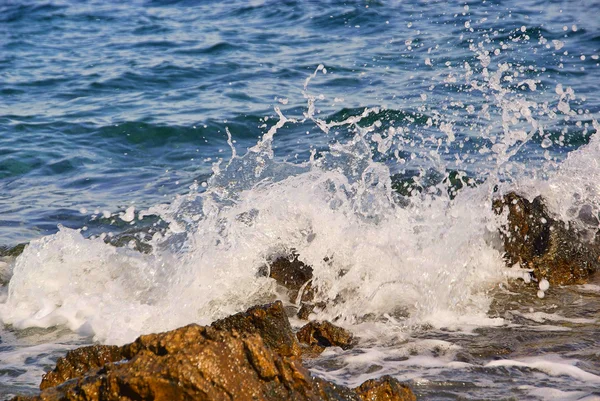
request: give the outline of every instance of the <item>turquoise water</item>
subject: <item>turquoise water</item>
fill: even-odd
[[[310,365],[314,372],[348,385],[386,372],[409,381],[423,399],[595,399],[600,376],[597,342],[586,339],[600,332],[594,309],[600,286],[551,290],[543,301],[528,289],[507,287],[496,234],[498,223],[488,202],[495,193],[517,188],[529,196],[544,195],[556,217],[596,232],[600,208],[598,120],[600,109],[600,4],[593,1],[464,2],[334,1],[253,1],[232,2],[192,1],[75,2],[1,2],[0,7],[0,249],[31,242],[19,259],[0,255],[0,337],[0,396],[34,392],[42,372],[70,347],[91,342],[123,343],[144,332],[170,329],[193,321],[203,324],[282,294],[269,279],[255,277],[261,266],[275,254],[297,249],[303,261],[314,266],[323,301],[335,301],[335,307],[314,317],[335,320],[362,338],[360,351],[332,353]],[[140,239],[153,249],[146,255],[127,247],[116,250],[102,241],[125,231],[143,234]],[[543,338],[539,343],[523,346],[522,333]],[[566,331],[572,332],[573,347],[561,348]],[[480,351],[488,345],[498,353]]]

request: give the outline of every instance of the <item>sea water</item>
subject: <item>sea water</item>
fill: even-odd
[[[408,382],[421,399],[524,399],[591,400],[600,398],[599,283],[594,277],[587,285],[556,288],[533,282],[526,270],[506,267],[498,231],[505,217],[493,214],[492,199],[514,189],[528,197],[543,196],[553,216],[585,231],[593,241],[599,225],[600,136],[598,132],[600,28],[593,2],[376,2],[372,1],[270,2],[134,2],[126,4],[64,2],[43,3],[13,2],[0,7],[0,129],[1,291],[0,396],[35,392],[42,374],[69,349],[94,342],[123,345],[141,334],[171,329],[193,322],[205,324],[248,307],[281,298],[293,309],[296,305],[274,281],[259,274],[272,257],[294,253],[314,270],[315,297],[329,306],[310,317],[330,320],[352,331],[360,340],[353,350],[332,349],[307,364],[315,374],[351,387],[387,373]],[[29,243],[19,257],[7,251],[19,243]]]

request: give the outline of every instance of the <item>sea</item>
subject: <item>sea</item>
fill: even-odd
[[[584,231],[592,242],[600,226],[600,8],[598,0],[479,0],[475,1],[325,0],[134,0],[125,2],[92,0],[1,0],[0,17],[0,400],[19,394],[37,394],[42,374],[70,349],[91,343],[124,344],[142,334],[173,329],[191,323],[205,324],[257,304],[283,299],[292,313],[300,301],[286,298],[286,290],[262,273],[274,258],[295,255],[314,270],[315,301],[328,306],[315,309],[310,319],[331,321],[351,331],[359,341],[353,349],[332,348],[305,363],[313,374],[350,387],[386,374],[408,383],[420,400],[600,400],[600,277],[592,277],[587,284],[546,288],[520,266],[506,266],[499,231],[507,216],[494,214],[491,201],[513,190],[530,200],[541,195],[552,217]],[[304,323],[292,317],[294,328]]]

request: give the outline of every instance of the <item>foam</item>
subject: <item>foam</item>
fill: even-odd
[[[546,387],[537,387],[525,385],[519,387],[520,390],[524,390],[527,394],[540,400],[547,401],[557,400],[558,401],[595,401],[600,400],[600,397],[594,396],[586,396],[588,393],[581,391],[563,391],[558,389]]]
[[[492,361],[485,365],[486,368],[507,367],[524,367],[537,370],[545,373],[551,376],[561,376],[566,375],[585,383],[589,383],[596,384],[600,383],[600,376],[587,372],[576,366],[577,360],[572,360],[564,359],[558,356],[547,355],[543,357],[526,358],[515,360],[508,359]]]
[[[273,162],[267,138],[243,157],[234,157],[222,172],[214,176],[204,194],[191,193],[168,207],[156,208],[171,224],[171,231],[163,238],[155,238],[155,253],[146,256],[127,249],[116,249],[99,240],[85,240],[78,231],[63,228],[55,235],[33,241],[16,262],[6,303],[0,306],[2,320],[17,327],[48,327],[60,324],[84,333],[92,333],[102,342],[121,343],[133,340],[138,334],[170,329],[191,322],[205,323],[271,298],[275,293],[274,281],[256,276],[259,269],[271,255],[295,249],[303,262],[313,266],[318,300],[342,300],[320,314],[320,318],[337,319],[340,324],[354,324],[366,315],[408,314],[401,324],[405,327],[426,322],[436,325],[461,322],[451,316],[484,316],[490,301],[483,291],[502,278],[500,253],[484,240],[488,235],[487,222],[494,218],[485,187],[469,189],[455,199],[427,197],[416,199],[406,208],[395,203],[387,167],[371,160],[371,152],[359,135],[347,145],[338,144],[323,158],[301,166]],[[241,168],[253,174],[239,176]]]
[[[543,312],[536,312],[526,313],[516,312],[512,312],[525,318],[536,322],[541,323],[548,321],[559,322],[566,322],[580,324],[592,324],[596,322],[596,319],[580,318],[570,318],[560,315],[556,313],[550,314]]]

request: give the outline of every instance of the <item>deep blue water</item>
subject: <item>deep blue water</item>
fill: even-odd
[[[591,1],[468,2],[330,1],[172,1],[98,2],[56,1],[47,2],[5,1],[0,6],[0,245],[12,245],[57,231],[57,223],[76,228],[86,224],[95,210],[116,212],[133,203],[139,208],[170,201],[176,193],[184,193],[193,181],[206,179],[215,160],[230,157],[224,128],[229,127],[239,152],[254,144],[274,121],[261,121],[265,116],[276,117],[272,107],[279,105],[287,116],[301,117],[307,106],[301,92],[305,79],[321,63],[329,72],[311,82],[311,90],[327,97],[318,107],[323,117],[357,113],[365,106],[384,106],[389,110],[382,120],[422,127],[434,110],[457,123],[457,135],[478,138],[477,129],[467,128],[470,117],[452,103],[459,101],[481,106],[485,96],[465,89],[465,84],[444,84],[443,77],[453,70],[460,71],[465,60],[475,66],[478,60],[468,44],[483,42],[491,49],[507,43],[511,49],[493,57],[492,64],[507,62],[526,67],[526,78],[541,79],[535,98],[538,103],[557,100],[553,89],[558,82],[586,98],[581,107],[596,117],[600,106],[598,55],[600,47],[600,21],[594,11],[599,3]],[[277,157],[293,160],[307,160],[311,147],[321,148],[328,141],[311,122],[281,129],[275,142]],[[551,124],[557,132],[567,127],[567,144],[551,151],[559,154],[588,140],[573,124],[557,121]],[[562,49],[540,45],[540,38],[565,41]],[[426,153],[428,146],[421,142],[407,152]],[[531,151],[524,156],[534,163],[540,152]],[[482,156],[470,168],[485,164]],[[440,136],[439,129],[431,128],[431,136]],[[459,149],[450,147],[448,158]],[[433,65],[424,64],[428,56]]]

